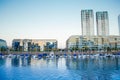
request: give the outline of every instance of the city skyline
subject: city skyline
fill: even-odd
[[[15,0],[1,0],[0,3],[0,29],[0,38],[6,40],[8,44],[8,46],[11,46],[11,43],[13,39],[25,39],[29,38],[38,39],[57,39],[58,41],[58,48],[65,48],[65,43],[68,37],[72,35],[82,35],[81,28],[81,18],[80,11],[86,9],[92,9],[94,13],[94,24],[95,36],[96,34],[96,25],[95,12],[100,11],[108,11],[109,15],[109,20],[110,30],[109,28],[110,35],[117,35],[119,34],[118,30],[118,20],[117,18],[120,13],[119,5],[120,1],[118,0],[109,0],[109,3],[108,1],[100,0],[98,1],[94,0],[88,1],[90,0],[75,0],[77,1],[69,0],[57,0],[59,1],[51,0],[53,1],[46,0],[42,1],[44,0],[37,1],[39,0],[32,1],[34,0],[27,1],[29,0],[19,0],[21,1]],[[103,5],[101,6],[99,8],[99,5]]]

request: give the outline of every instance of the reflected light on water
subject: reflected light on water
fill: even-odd
[[[120,69],[120,58],[118,57],[114,58],[110,57],[102,58],[97,58],[91,59],[93,58],[87,58],[83,59],[81,58],[77,59],[73,58],[48,58],[34,59],[30,57],[26,58],[22,57],[18,58],[17,57],[15,58],[0,58],[0,71],[1,69],[0,75],[3,80],[28,80],[32,79],[39,80],[79,80],[77,79],[82,80],[119,80],[120,78],[120,73],[119,75]]]

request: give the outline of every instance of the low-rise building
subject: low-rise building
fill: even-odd
[[[14,51],[48,51],[57,49],[57,40],[53,39],[14,39],[12,42],[12,47]]]
[[[1,39],[0,40],[0,51],[6,51],[7,49],[7,44],[5,40]]]
[[[69,49],[84,49],[82,48],[86,49],[90,49],[91,50],[93,49],[96,50],[94,49],[101,50],[109,48],[112,48],[110,49],[115,48],[120,49],[120,36],[111,36],[113,35],[109,36],[85,36],[77,35],[73,35],[69,37],[66,42],[66,48]]]

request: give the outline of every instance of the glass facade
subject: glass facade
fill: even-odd
[[[81,21],[82,31],[82,35],[85,36],[93,36],[94,34],[94,19],[93,10],[81,10]]]
[[[5,40],[0,39],[0,51],[6,51],[7,48],[7,44]]]
[[[100,36],[108,36],[109,34],[109,23],[108,12],[106,11],[102,11],[104,12],[96,12],[96,21],[97,31],[97,35]]]
[[[15,42],[13,43],[14,47],[15,52],[16,51],[20,50],[20,42]]]
[[[51,39],[22,39],[24,40],[20,39],[14,39],[12,43],[12,48],[13,46],[14,51],[50,51],[56,49],[57,49],[57,40]]]

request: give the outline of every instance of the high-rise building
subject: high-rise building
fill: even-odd
[[[118,17],[118,21],[119,31],[119,36],[120,34],[120,14]]]
[[[109,34],[109,23],[108,12],[106,11],[102,11],[104,12],[96,12],[96,19],[97,31],[97,35],[100,36],[108,36]]]
[[[81,10],[81,20],[82,34],[84,36],[93,36],[94,34],[94,19],[93,10]]]

